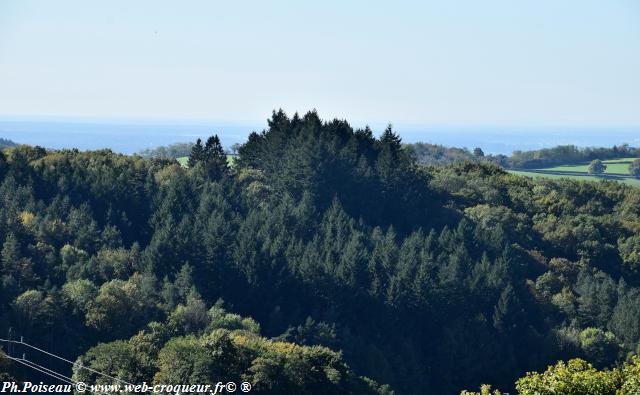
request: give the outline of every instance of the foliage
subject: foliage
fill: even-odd
[[[618,356],[620,349],[618,342],[613,333],[604,331],[598,328],[585,328],[580,334],[580,345],[588,360],[594,364],[600,366],[608,366],[615,362]]]
[[[503,393],[496,389],[492,390],[491,385],[483,384],[481,387],[479,392],[475,392],[464,390],[459,394],[461,395],[503,395],[501,394]]]
[[[635,235],[627,238],[623,238],[618,241],[618,246],[622,260],[628,267],[635,270],[640,269],[640,235]]]
[[[578,359],[572,359],[568,363],[558,362],[555,366],[551,366],[543,373],[528,373],[526,377],[519,379],[516,385],[519,394],[524,395],[552,394],[599,395],[614,394],[624,381],[618,370],[608,371],[609,370],[598,371],[585,361]]]
[[[346,393],[392,395],[392,391],[386,386],[379,386],[367,379],[358,377],[347,366],[340,353],[319,346],[309,347],[267,340],[256,333],[240,329],[232,330],[224,328],[225,324],[214,319],[206,331],[197,335],[190,329],[178,336],[169,337],[172,325],[154,323],[127,341],[119,340],[95,346],[78,359],[74,372],[74,380],[95,383],[106,383],[105,376],[99,376],[93,371],[98,371],[127,382],[141,382],[152,377],[155,384],[216,383],[223,377],[226,381],[247,381],[253,384],[252,392],[260,394],[342,394]],[[212,307],[215,315],[229,315],[219,305]],[[86,366],[93,370],[83,369],[78,366]],[[239,317],[241,322],[251,319]]]
[[[631,395],[640,392],[640,359],[633,357],[630,361],[626,362],[620,367],[598,371],[592,365],[581,359],[572,359],[566,363],[561,361],[550,367],[542,373],[530,372],[516,382],[517,394],[522,395]],[[480,392],[474,392],[462,391],[461,395],[500,395],[500,391],[491,392],[491,386],[483,385]]]
[[[590,174],[594,174],[598,175],[604,173],[607,167],[600,159],[595,159],[590,162],[590,163],[588,167],[588,173]]]

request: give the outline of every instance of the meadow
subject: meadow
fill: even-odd
[[[509,170],[510,173],[524,176],[535,177],[542,177],[554,179],[566,178],[577,179],[587,181],[612,180],[622,182],[626,184],[640,187],[640,179],[636,178],[630,176],[628,170],[629,165],[637,158],[618,158],[618,159],[603,160],[607,167],[603,175],[596,176],[588,173],[588,169],[589,163],[583,163],[572,165],[566,165],[537,169],[515,170]]]

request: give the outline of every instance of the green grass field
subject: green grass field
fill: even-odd
[[[618,159],[607,160],[603,161],[607,167],[605,174],[611,174],[628,175],[628,166],[637,158],[622,158]],[[542,169],[539,170],[555,171],[566,172],[570,172],[587,173],[588,169],[588,162],[583,164],[559,166]]]
[[[595,176],[588,174],[588,163],[584,163],[573,165],[568,165],[545,168],[538,169],[516,170],[508,170],[512,174],[533,177],[542,177],[554,179],[566,178],[587,181],[610,180],[618,181],[630,185],[640,187],[640,179],[634,178],[629,175],[628,170],[629,164],[637,158],[621,158],[602,161],[608,166],[603,176]]]
[[[182,157],[176,158],[176,159],[182,167],[188,167],[188,157],[184,156],[186,157]],[[233,166],[235,164],[236,156],[232,155],[227,155],[227,161],[229,165],[229,166]]]

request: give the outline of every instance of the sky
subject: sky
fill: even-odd
[[[264,120],[277,107],[291,113],[316,109],[322,117],[374,122],[484,124],[640,125],[640,0],[584,0],[336,1],[138,1],[2,0],[0,4],[0,116],[34,116],[175,119],[210,119],[234,121]]]

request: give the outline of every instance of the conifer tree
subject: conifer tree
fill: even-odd
[[[509,332],[515,329],[517,323],[514,321],[519,306],[519,302],[512,285],[508,284],[506,288],[502,292],[496,306],[494,307],[493,322],[494,327],[500,331]]]
[[[389,124],[381,136],[380,140],[384,145],[389,147],[394,151],[400,151],[401,147],[402,140],[400,136],[393,131],[392,125]]]
[[[18,262],[21,256],[20,251],[20,246],[17,238],[14,233],[9,233],[6,238],[5,242],[3,244],[2,252],[1,252],[3,267],[7,272],[11,272],[17,268]]]
[[[4,177],[4,176],[6,173],[8,166],[5,154],[0,150],[0,179],[1,181]]]
[[[203,158],[208,176],[213,180],[218,180],[224,176],[228,171],[228,166],[226,154],[223,148],[219,138],[216,134],[208,138],[204,147],[203,154]]]
[[[198,163],[204,160],[204,148],[201,139],[198,138],[191,150],[188,161],[188,165],[191,169],[192,168]]]

